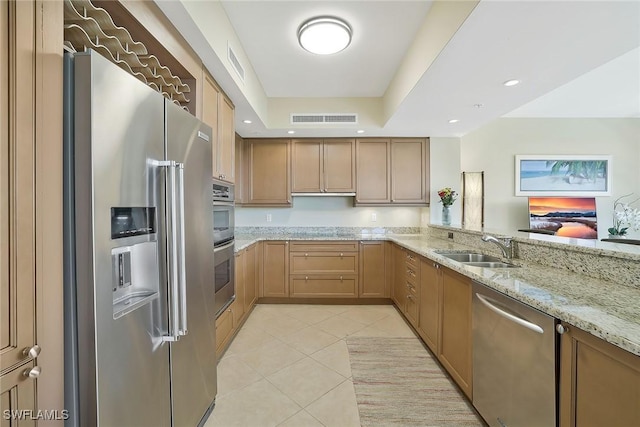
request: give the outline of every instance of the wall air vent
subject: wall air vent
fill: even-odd
[[[357,114],[351,113],[335,113],[331,114],[317,113],[292,113],[290,117],[290,124],[334,124],[338,123],[351,124],[358,124],[358,118]]]
[[[244,82],[245,78],[245,71],[239,60],[230,45],[228,45],[228,58],[233,68],[236,72],[242,81]]]

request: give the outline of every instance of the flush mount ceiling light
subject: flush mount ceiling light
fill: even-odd
[[[364,130],[357,130],[356,132],[359,134],[361,134],[365,132]]]
[[[350,44],[352,36],[352,31],[350,26],[344,21],[338,18],[337,17],[316,17],[306,21],[298,28],[298,41],[303,48],[311,53],[323,55],[333,54],[342,51]]]
[[[288,134],[295,134],[295,131],[291,130],[287,131]]]
[[[520,81],[516,79],[512,79],[504,82],[503,85],[508,87],[513,86],[514,86],[520,83]]]
[[[253,122],[250,120],[246,119],[242,121],[244,122],[243,123],[247,124],[251,124]]]
[[[459,119],[450,119],[448,122],[448,123],[453,124],[459,122]]]

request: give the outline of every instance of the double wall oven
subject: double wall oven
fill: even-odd
[[[215,296],[214,311],[217,317],[235,300],[235,267],[234,244],[234,185],[213,179],[213,218],[214,232]]]

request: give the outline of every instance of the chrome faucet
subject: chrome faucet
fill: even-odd
[[[494,243],[499,246],[502,252],[504,257],[508,259],[512,259],[513,254],[512,238],[507,238],[499,239],[493,236],[489,235],[483,235],[481,240],[485,242],[490,242]]]

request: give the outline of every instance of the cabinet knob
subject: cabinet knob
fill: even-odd
[[[557,324],[556,327],[556,331],[561,335],[567,332],[569,332],[569,328],[561,324]]]
[[[343,281],[343,276],[340,276],[340,281]]]
[[[305,281],[308,281],[308,276],[305,276]]]
[[[304,254],[305,258],[308,257],[308,253],[306,253]]]
[[[27,357],[35,358],[39,355],[41,351],[41,347],[39,347],[36,343],[33,347],[29,348],[25,348],[22,352],[24,356],[29,356]]]
[[[340,257],[342,258],[343,257],[343,253],[340,253]]]
[[[23,376],[26,377],[31,378],[33,379],[38,378],[41,373],[41,369],[39,366],[35,366],[32,368],[28,368],[23,371]]]

